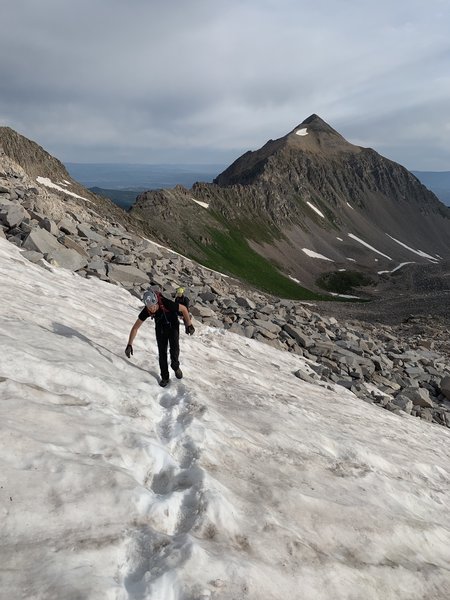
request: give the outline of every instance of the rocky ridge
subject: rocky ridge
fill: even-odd
[[[230,278],[205,268],[140,236],[118,212],[111,216],[99,214],[94,206],[82,199],[39,185],[19,164],[0,151],[0,235],[21,248],[25,257],[47,269],[54,264],[69,269],[84,277],[95,277],[123,287],[139,298],[150,284],[158,285],[169,298],[178,285],[183,285],[191,299],[191,313],[198,322],[244,336],[306,358],[308,368],[299,368],[294,375],[305,381],[325,386],[342,385],[366,402],[374,403],[395,413],[407,414],[450,427],[450,369],[444,341],[448,339],[449,331],[443,328],[433,330],[433,336],[407,333],[404,337],[395,327],[379,324],[373,325],[357,321],[341,322],[332,316],[322,316],[307,304],[272,297],[252,290]]]

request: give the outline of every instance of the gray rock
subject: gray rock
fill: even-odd
[[[440,387],[440,392],[444,395],[447,400],[450,400],[450,376],[446,376],[441,380]]]
[[[108,272],[107,273],[109,279],[117,283],[128,284],[134,284],[149,283],[149,279],[146,273],[133,266],[125,265],[121,265],[110,263],[107,267]]]
[[[60,231],[65,234],[67,235],[71,235],[75,236],[77,233],[77,228],[75,224],[67,218],[63,218],[57,225]]]
[[[37,263],[42,259],[44,258],[42,254],[39,252],[34,251],[30,250],[26,250],[21,252],[24,257],[31,262],[36,263]]]
[[[413,402],[410,398],[405,395],[401,394],[398,394],[395,398],[390,401],[404,411],[410,414],[413,408]]]
[[[211,308],[204,306],[200,304],[196,304],[190,308],[190,311],[193,316],[202,317],[200,318],[214,317],[217,315],[216,314]]]
[[[207,291],[199,294],[200,299],[204,302],[208,302],[210,303],[214,302],[217,298],[216,294]]]
[[[247,309],[253,310],[256,308],[256,304],[253,301],[246,297],[245,297],[240,296],[236,297],[236,303],[240,306]]]
[[[314,345],[314,341],[303,333],[301,330],[289,324],[285,324],[282,329],[291,337],[301,346],[304,348],[310,348]]]
[[[281,327],[270,321],[267,321],[259,319],[253,319],[251,324],[255,325],[261,330],[267,331],[271,333],[276,335],[281,331]]]
[[[44,218],[39,224],[39,226],[51,233],[53,235],[57,237],[59,235],[60,231],[55,222],[47,218]]]
[[[426,421],[431,422],[433,421],[433,413],[431,409],[432,408],[421,408],[419,414],[420,418]]]
[[[106,266],[103,260],[99,257],[95,257],[89,261],[87,265],[86,270],[88,274],[93,274],[97,276],[102,277],[106,276]],[[142,293],[139,293],[138,297],[142,297]]]
[[[410,399],[413,403],[413,405],[417,405],[424,408],[433,408],[433,403],[430,397],[428,390],[421,388],[408,387],[403,389],[401,393],[404,396]]]
[[[120,254],[116,253],[113,258],[113,262],[116,264],[125,265],[132,265],[134,261],[133,257],[130,255]],[[144,272],[147,272],[142,269],[140,269]]]
[[[255,327],[254,327],[251,325],[247,325],[244,329],[244,334],[247,338],[251,338],[254,336],[255,332]]]
[[[299,368],[294,374],[297,378],[301,379],[301,380],[311,384],[317,384],[316,376],[315,373],[311,374],[306,371],[305,369]]]
[[[77,226],[77,230],[80,236],[96,242],[104,244],[106,247],[107,243],[105,238],[92,230],[90,225],[86,223],[81,223]]]
[[[63,245],[67,248],[68,248],[72,249],[76,251],[81,255],[87,258],[89,257],[89,255],[83,246],[75,241],[70,237],[68,237],[64,236],[62,240]]]
[[[86,265],[86,258],[77,253],[75,250],[68,249],[59,244],[55,237],[43,229],[35,229],[28,235],[23,244],[24,249],[36,252],[44,256],[47,262],[53,265],[62,267],[74,271],[76,271]],[[41,260],[36,263],[41,265]]]
[[[0,222],[10,228],[18,226],[25,218],[30,218],[29,213],[20,205],[16,204],[12,204],[7,207],[6,211],[2,211],[0,214]]]

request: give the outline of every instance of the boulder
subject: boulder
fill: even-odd
[[[276,335],[281,331],[281,327],[270,321],[263,320],[259,319],[253,319],[251,323],[255,325],[261,330],[267,331],[269,332]]]
[[[24,257],[31,262],[36,263],[38,263],[42,258],[43,260],[43,256],[41,253],[34,251],[30,250],[26,250],[21,252]]]
[[[26,218],[30,218],[29,213],[20,205],[16,204],[12,204],[7,207],[6,212],[4,209],[0,214],[0,222],[4,224],[6,227],[11,228],[18,226]]]
[[[211,308],[203,306],[199,304],[196,304],[190,308],[191,315],[202,318],[214,317],[217,315],[216,314]]]
[[[441,380],[440,387],[440,392],[444,395],[447,400],[450,400],[450,376],[446,376]]]
[[[395,398],[391,400],[391,402],[409,414],[410,414],[413,408],[413,401],[405,395],[401,394],[398,394]]]
[[[236,297],[236,303],[240,306],[247,309],[253,310],[256,308],[256,304],[251,300],[248,298],[240,296]]]
[[[24,248],[28,250],[33,250],[40,253],[44,255],[61,246],[58,242],[57,239],[46,230],[44,229],[35,229],[28,235],[23,245]]]
[[[78,232],[81,237],[84,237],[92,241],[98,242],[104,244],[106,247],[107,243],[105,238],[96,232],[92,230],[90,225],[86,223],[80,223],[77,227]]]
[[[199,296],[203,302],[207,302],[211,303],[215,301],[217,297],[214,293],[206,291],[199,294]]]
[[[314,345],[314,341],[303,333],[300,329],[293,326],[289,324],[285,324],[282,329],[291,337],[301,346],[305,348],[309,348]]]
[[[52,235],[57,236],[58,236],[60,232],[55,222],[48,218],[44,218],[39,224],[39,226],[51,233]]]
[[[74,250],[66,248],[59,243],[55,237],[50,234],[46,229],[33,229],[22,244],[24,249],[38,252],[45,256],[48,261],[61,267],[75,271],[87,265],[87,258]]]
[[[422,388],[408,387],[402,390],[401,394],[409,399],[413,402],[413,405],[417,405],[423,408],[433,408],[433,403],[430,397],[428,390]]]
[[[77,228],[73,222],[66,218],[64,218],[57,224],[60,231],[65,234],[68,235],[76,235],[77,233]]]
[[[149,281],[148,277],[146,273],[133,266],[126,265],[122,265],[110,263],[108,266],[108,274],[109,279],[117,283],[128,284],[135,284],[148,283]]]
[[[72,249],[76,251],[80,254],[85,257],[89,257],[89,255],[83,246],[73,240],[72,238],[64,236],[62,242],[65,247],[68,248]]]

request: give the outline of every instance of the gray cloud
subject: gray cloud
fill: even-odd
[[[397,2],[360,0],[318,0],[313,4],[304,0],[170,0],[166,2],[138,0],[126,3],[120,0],[39,0],[3,0],[0,45],[0,121],[35,140],[61,159],[69,161],[176,162],[229,162],[245,151],[284,134],[315,111],[352,142],[371,147],[412,169],[450,170],[450,119],[448,108],[450,97],[450,45],[448,38],[450,7],[447,0],[401,0]]]

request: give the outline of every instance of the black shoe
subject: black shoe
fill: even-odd
[[[169,381],[168,377],[167,379],[161,379],[159,383],[160,386],[162,387],[166,387],[168,385]]]
[[[183,376],[183,374],[180,368],[179,368],[175,370],[175,375],[177,379],[181,379]]]

